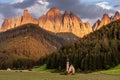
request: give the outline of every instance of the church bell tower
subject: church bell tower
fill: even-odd
[[[66,70],[68,73],[69,69],[69,58],[67,58],[66,66]]]

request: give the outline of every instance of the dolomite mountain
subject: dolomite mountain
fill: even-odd
[[[109,24],[109,23],[118,19],[120,19],[120,13],[118,12],[117,11],[113,17],[109,17],[109,15],[108,14],[104,14],[101,20],[97,20],[95,24],[94,24],[92,28],[89,22],[85,22],[85,23],[77,16],[72,12],[65,11],[64,13],[61,13],[59,9],[55,7],[54,7],[52,8],[45,14],[41,16],[40,17],[39,19],[33,18],[31,14],[30,14],[28,10],[24,10],[23,16],[18,16],[18,17],[15,21],[14,17],[9,18],[4,20],[4,21],[0,30],[0,32],[3,32],[13,28],[18,27],[22,25],[30,23],[39,25],[42,28],[48,31],[54,32],[55,33],[59,33],[70,32],[81,38],[86,35],[101,28],[103,26]]]
[[[93,31],[95,31],[99,29],[105,25],[106,25],[112,22],[113,21],[120,19],[120,13],[117,11],[113,17],[109,17],[109,15],[108,14],[104,14],[101,20],[97,20],[95,24],[93,26]]]
[[[18,16],[17,20],[15,21],[14,17],[9,18],[4,20],[4,22],[3,23],[0,31],[2,31],[2,32],[16,27],[29,23],[38,24],[38,20],[32,17],[32,15],[27,11],[29,10],[24,10],[23,16]]]
[[[91,27],[89,22],[84,23],[81,19],[74,14],[74,13],[66,11],[62,14],[58,8],[54,7],[52,8],[44,15],[43,15],[38,19],[33,18],[31,14],[27,11],[29,10],[24,10],[23,16],[18,16],[17,20],[15,21],[14,17],[8,18],[10,19],[5,19],[0,30],[2,32],[3,32],[10,29],[21,26],[22,25],[29,23],[37,24],[38,25],[42,28],[48,31],[50,31],[56,33],[66,32],[70,32],[74,34],[79,37],[83,37],[85,35],[90,34],[88,33],[92,32],[92,27]]]

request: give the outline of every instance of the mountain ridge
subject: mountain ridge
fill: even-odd
[[[93,26],[93,31],[99,30],[100,28],[110,23],[119,19],[120,19],[120,14],[117,10],[114,15],[114,16],[109,17],[109,15],[108,14],[104,14],[101,20],[97,20]]]
[[[50,31],[54,33],[58,33],[62,32],[62,33],[66,32],[70,32],[74,34],[80,38],[81,38],[90,33],[101,28],[103,26],[109,24],[109,23],[118,19],[120,19],[120,14],[117,10],[115,14],[113,14],[115,15],[111,17],[110,18],[108,14],[104,14],[101,20],[97,20],[93,26],[92,28],[89,22],[84,22],[76,15],[72,12],[67,11],[65,10],[62,14],[61,12],[58,8],[54,7],[50,9],[49,9],[46,14],[40,16],[39,19],[33,18],[31,14],[30,14],[28,10],[24,10],[23,14],[22,16],[18,16],[17,20],[14,19],[14,17],[9,18],[4,20],[4,21],[0,30],[0,32],[4,32],[5,31],[19,26],[25,24],[30,23],[39,25],[40,27],[48,31]]]
[[[82,37],[85,35],[86,35],[91,32],[92,32],[92,29],[90,25],[87,25],[87,28],[84,22],[83,24],[83,21],[72,12],[65,11],[62,15],[61,11],[58,8],[54,7],[49,10],[48,11],[46,14],[42,15],[39,19],[33,18],[31,14],[30,14],[28,10],[24,10],[23,15],[24,16],[18,16],[17,20],[15,21],[14,17],[7,19],[5,19],[0,30],[2,32],[6,31],[6,30],[14,28],[20,26],[20,25],[30,23],[39,25],[40,27],[44,29],[55,33],[66,32],[70,32],[81,38]]]

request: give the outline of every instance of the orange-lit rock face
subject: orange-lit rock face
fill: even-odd
[[[32,18],[32,15],[27,11],[29,10],[24,10],[23,16],[18,16],[17,20],[15,21],[14,22],[14,17],[8,18],[10,19],[5,19],[3,23],[0,31],[5,31],[9,29],[17,27],[21,25],[29,23],[38,24],[38,20],[34,18]]]
[[[54,7],[55,8],[52,8],[48,11],[46,15],[41,16],[39,19],[39,25],[43,28],[50,31],[54,32],[58,32],[60,27],[61,25],[62,27],[61,23],[62,25],[62,15],[59,9],[58,9]]]
[[[71,12],[69,12],[65,11],[64,14],[61,13],[59,9],[55,8],[53,8],[49,10],[46,15],[44,15],[39,18],[39,25],[43,28],[47,30],[55,33],[64,32],[71,32],[79,37],[82,37],[87,34],[93,31],[92,30],[92,29],[89,25],[88,27],[90,28],[85,27],[85,25],[76,15]],[[90,30],[87,30],[88,29]]]
[[[114,16],[113,19],[114,20],[120,19],[120,13],[117,11]]]
[[[8,19],[5,19],[2,25],[1,30],[2,31],[6,31],[8,29],[14,28],[14,23],[15,25],[14,21],[14,17],[12,17]]]
[[[83,23],[81,19],[77,17],[74,13],[65,11],[63,14],[60,11],[60,10],[54,7],[55,8],[52,8],[44,15],[39,18],[39,20],[36,19],[32,17],[32,15],[27,11],[29,10],[24,10],[23,16],[18,16],[17,20],[14,23],[14,18],[6,20],[4,22],[2,26],[3,29],[6,30],[16,27],[17,27],[24,24],[31,23],[35,24],[39,24],[39,26],[46,30],[56,33],[63,32],[71,32],[79,37],[83,37],[85,35],[90,33],[91,31],[92,33],[92,29],[89,23],[87,22],[88,23]]]
[[[29,23],[38,24],[38,20],[31,17],[33,16],[27,11],[29,10],[24,10],[24,11],[21,24],[25,24]]]
[[[96,22],[93,26],[93,31],[97,30],[104,26],[105,25],[109,24],[109,23],[118,19],[120,19],[120,13],[118,12],[116,12],[113,18],[112,16],[111,18],[107,15],[109,14],[104,14],[101,20],[100,22],[100,20],[96,21]]]
[[[22,21],[23,16],[22,18],[22,16],[18,16],[17,20],[15,25],[16,27],[21,25]]]
[[[99,29],[103,26],[106,25],[111,22],[111,20],[109,16],[107,15],[109,14],[104,14],[100,22],[99,20],[94,24],[93,29],[94,31]]]

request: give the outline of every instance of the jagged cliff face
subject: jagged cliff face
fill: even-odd
[[[24,10],[23,17],[22,18],[21,25],[29,23],[38,24],[38,20],[33,18],[32,15],[27,11],[29,10]]]
[[[118,19],[120,19],[120,13],[118,12],[117,11],[113,17],[109,17],[108,14],[104,14],[100,22],[100,20],[97,20],[95,24],[93,26],[93,31],[95,31],[99,29],[105,25],[109,24],[109,23]]]
[[[60,11],[58,10],[60,9],[55,8],[51,8],[46,14],[46,15],[41,16],[39,19],[39,26],[40,26],[45,29],[52,32],[59,32],[60,28],[60,26],[63,26],[61,25],[62,21],[62,17],[61,19],[62,15]]]
[[[120,13],[117,11],[114,16],[113,19],[114,22],[115,20],[120,19]]]
[[[12,17],[8,19],[5,19],[2,25],[1,30],[2,31],[3,30],[4,31],[9,29],[14,28],[15,25],[13,24],[15,24],[14,19],[14,17]]]
[[[87,34],[93,31],[92,30],[92,29],[90,25],[87,25],[87,26],[82,22],[80,18],[77,17],[74,13],[65,11],[64,14],[61,13],[59,9],[55,8],[51,8],[47,13],[39,18],[39,26],[43,26],[41,27],[47,30],[55,33],[66,32],[71,32],[79,37],[82,37]]]
[[[54,7],[52,8],[44,15],[43,15],[38,19],[33,18],[31,14],[27,11],[29,10],[24,10],[23,16],[18,16],[17,20],[15,22],[14,17],[8,18],[10,19],[5,19],[0,30],[2,32],[7,30],[10,29],[23,25],[29,23],[37,24],[38,25],[44,29],[55,33],[66,32],[70,32],[74,34],[79,37],[83,37],[85,35],[89,34],[91,32],[99,29],[105,25],[109,24],[109,23],[118,19],[120,19],[120,13],[118,12],[117,11],[113,17],[109,17],[108,14],[104,14],[101,20],[97,20],[95,24],[93,26],[93,30],[92,28],[89,23],[90,22],[83,23],[81,19],[74,14],[74,13],[66,11],[62,14],[59,9],[58,9]]]
[[[111,22],[109,21],[111,21],[109,16],[107,15],[109,14],[104,14],[100,22],[100,20],[99,20],[95,23],[93,29],[94,31],[99,29],[103,26],[109,23]]]
[[[38,20],[32,17],[32,15],[27,11],[29,10],[24,10],[23,16],[18,16],[18,17],[16,21],[15,22],[14,17],[9,18],[4,20],[4,21],[0,30],[2,32],[16,27],[29,23],[38,24]]]
[[[88,34],[93,31],[92,30],[92,29],[89,23],[87,22],[88,23],[83,23],[81,19],[77,17],[74,13],[65,11],[63,14],[60,11],[60,10],[54,7],[55,8],[52,8],[44,15],[39,18],[39,20],[36,19],[32,17],[32,15],[27,11],[29,10],[24,10],[23,16],[18,16],[17,20],[15,21],[14,22],[14,18],[5,20],[2,26],[1,31],[5,31],[12,28],[17,27],[24,24],[30,23],[37,24],[44,29],[55,33],[66,32],[70,32],[74,34],[79,37],[83,37],[83,36]]]

